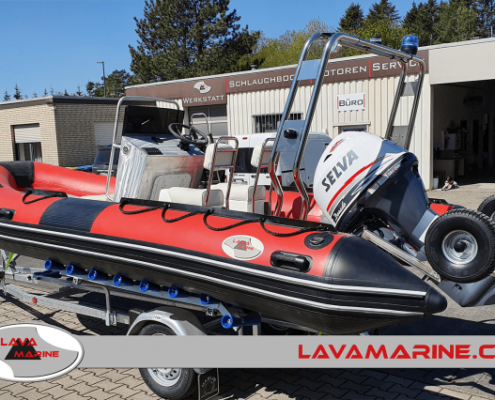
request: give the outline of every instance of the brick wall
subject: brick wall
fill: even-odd
[[[94,122],[113,122],[115,117],[116,105],[96,104],[62,104],[58,103],[55,115],[55,120],[57,136],[58,158],[58,162],[60,166],[76,166],[92,164],[96,155],[95,133]]]
[[[71,102],[63,103],[59,98],[55,104],[49,99],[41,99],[32,105],[26,104],[27,100],[7,105],[10,108],[0,108],[0,161],[14,161],[15,154],[12,131],[14,125],[35,124],[40,124],[41,138],[42,162],[66,167],[92,164],[96,155],[97,150],[95,142],[95,122],[114,122],[116,107],[116,99],[114,104],[91,104]],[[120,120],[123,121],[123,112]]]
[[[0,110],[0,161],[14,161],[14,151],[12,130],[14,125],[18,125],[38,123],[40,126],[42,145],[42,156],[43,162],[51,164],[58,165],[57,144],[55,132],[55,113],[49,105],[45,104],[6,109]]]

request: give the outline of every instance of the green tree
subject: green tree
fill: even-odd
[[[395,49],[399,49],[403,37],[407,34],[400,24],[390,19],[369,20],[365,19],[361,28],[357,30],[357,35],[361,38],[368,40],[373,36],[381,38],[384,46],[390,47]],[[354,50],[344,55],[356,54],[358,53]]]
[[[86,91],[88,96],[91,97],[104,97],[104,88],[102,83],[100,83],[96,82],[96,83],[89,81],[86,86]]]
[[[4,97],[4,101],[9,101],[11,100],[11,96],[9,95],[7,91],[5,91]]]
[[[20,90],[17,84],[16,84],[15,88],[15,92],[14,97],[16,100],[20,100],[22,97],[21,91]]]
[[[391,4],[390,0],[380,0],[379,2],[375,3],[370,7],[369,12],[366,18],[367,22],[375,22],[379,20],[388,20],[394,23],[400,23],[400,17],[395,5]]]
[[[134,84],[142,83],[135,76],[127,72],[124,68],[123,70],[116,70],[106,77],[106,97],[121,97],[125,96],[125,87]],[[104,97],[104,91],[103,76],[102,81],[98,82],[88,82],[86,89],[88,96],[93,97]]]
[[[476,35],[476,29],[477,15],[475,10],[469,7],[469,2],[462,0],[450,0],[449,3],[442,3],[440,7],[439,16],[439,20],[434,29],[437,35],[436,43],[447,43],[467,40]]]
[[[250,32],[247,26],[242,29],[238,23],[240,19],[235,10],[230,12],[228,8],[230,0],[151,0],[145,2],[144,18],[139,20],[135,17],[139,39],[137,48],[129,46],[132,59],[131,69],[142,82],[162,81],[229,72],[237,69],[240,57],[251,53],[257,42],[260,32]]]
[[[63,95],[64,96],[70,96],[70,95],[65,88]]]
[[[358,4],[352,3],[347,9],[344,15],[340,20],[338,30],[342,32],[350,33],[351,34],[355,34],[362,24],[364,19],[362,7]]]
[[[44,97],[48,96],[48,93],[45,87],[44,92],[44,96],[43,94]]]
[[[277,39],[268,39],[264,44],[255,57],[262,61],[259,67],[264,68],[279,66],[297,64],[303,47],[306,42],[313,34],[321,32],[327,32],[331,29],[319,19],[314,19],[309,21],[305,28],[299,31],[292,30],[285,33]],[[321,57],[322,49],[322,45],[314,45],[309,55],[308,59],[313,59]]]
[[[425,46],[434,44],[437,40],[437,36],[435,31],[435,27],[439,20],[439,10],[440,8],[436,0],[428,0],[427,2],[419,4],[417,7],[414,1],[412,7],[405,16],[402,26],[406,34],[413,34],[418,37],[420,46]]]
[[[53,97],[54,94],[54,90],[52,85],[51,87],[50,93]]]
[[[490,37],[495,34],[495,0],[477,0],[475,4],[474,3],[474,8],[477,14],[477,23],[476,30],[479,35],[483,37]]]
[[[36,92],[33,93],[33,98],[37,98],[38,96]]]
[[[84,96],[84,94],[81,90],[80,85],[78,85],[77,90],[75,93],[76,96],[80,97]]]

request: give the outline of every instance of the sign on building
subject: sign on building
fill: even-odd
[[[366,98],[365,93],[354,93],[356,94],[337,95],[337,109],[339,112],[344,111],[360,110],[364,110],[366,105]]]

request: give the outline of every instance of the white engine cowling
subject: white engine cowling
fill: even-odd
[[[322,155],[317,166],[314,181],[314,198],[328,221],[336,227],[348,208],[357,200],[364,191],[373,189],[369,187],[373,181],[391,167],[407,152],[402,148],[372,133],[348,131],[335,138]]]

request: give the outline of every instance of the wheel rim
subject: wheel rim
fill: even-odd
[[[473,235],[465,231],[457,230],[456,231],[450,232],[444,239],[442,243],[442,250],[445,257],[454,264],[460,265],[467,264],[474,260],[478,252],[478,247],[477,242]]]
[[[174,386],[179,380],[182,374],[182,369],[178,368],[148,368],[148,370],[152,379],[161,386],[170,387]],[[164,334],[156,333],[151,336],[167,336]]]

